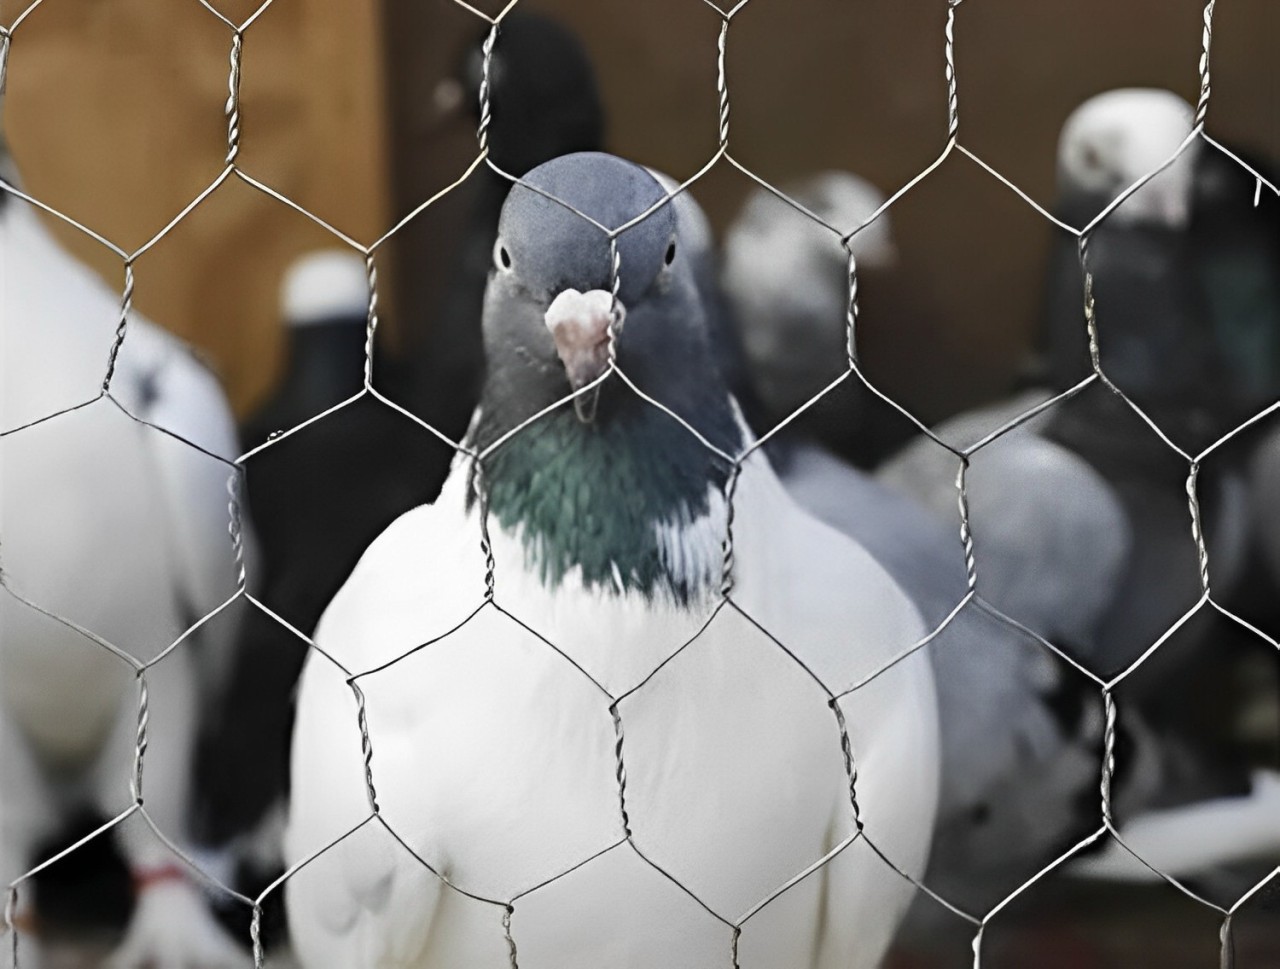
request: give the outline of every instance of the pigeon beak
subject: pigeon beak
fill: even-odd
[[[604,290],[594,290],[584,293],[568,288],[556,296],[546,311],[544,319],[553,339],[572,389],[576,392],[598,380],[609,369],[610,311],[614,304],[612,294]],[[595,416],[599,390],[598,386],[574,398],[575,411],[582,423],[591,423]],[[618,302],[618,330],[625,316],[625,308]]]

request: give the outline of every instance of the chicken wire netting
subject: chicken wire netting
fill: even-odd
[[[731,149],[731,85],[726,65],[733,25],[751,1],[725,9],[703,0],[721,20],[715,44],[705,55],[715,63],[718,147],[710,158],[672,192],[671,198],[690,189],[715,168],[730,167],[829,233],[847,253],[846,359],[840,374],[806,403],[737,453],[726,453],[667,405],[647,395],[617,363],[611,328],[608,367],[602,377],[511,429],[480,452],[453,440],[374,386],[374,346],[379,324],[379,261],[396,233],[487,165],[507,181],[524,183],[489,159],[490,66],[503,41],[503,21],[518,4],[513,0],[494,17],[460,0],[453,2],[489,27],[483,50],[477,153],[453,183],[427,199],[370,244],[356,240],[241,167],[241,73],[253,67],[243,42],[272,0],[239,24],[200,0],[227,32],[226,150],[218,176],[153,237],[129,251],[6,181],[3,191],[80,231],[114,254],[123,269],[117,328],[106,353],[101,382],[74,405],[0,430],[5,440],[22,436],[87,408],[114,406],[129,419],[225,465],[229,498],[226,522],[234,579],[234,593],[145,661],[24,592],[20,576],[0,571],[4,592],[23,607],[69,628],[127,668],[136,679],[136,726],[129,788],[132,803],[90,834],[32,867],[8,886],[5,921],[11,962],[18,967],[21,896],[33,877],[126,822],[144,822],[177,861],[216,895],[240,904],[251,916],[250,939],[255,966],[265,964],[261,928],[264,903],[319,857],[367,827],[380,828],[451,892],[489,908],[513,969],[520,963],[517,911],[531,897],[606,855],[629,851],[723,928],[723,965],[739,967],[742,934],[763,911],[859,843],[869,849],[884,868],[970,928],[974,967],[982,965],[984,933],[999,914],[1048,875],[1107,838],[1129,851],[1113,815],[1113,783],[1119,760],[1116,725],[1124,710],[1115,692],[1194,616],[1211,611],[1277,649],[1276,641],[1217,601],[1200,508],[1198,480],[1205,463],[1280,407],[1274,402],[1197,450],[1176,442],[1106,371],[1107,304],[1094,293],[1090,242],[1116,209],[1194,146],[1221,153],[1255,180],[1258,194],[1278,189],[1206,132],[1211,98],[1210,52],[1215,0],[1204,5],[1198,65],[1199,91],[1192,130],[1166,161],[1120,193],[1084,226],[1061,221],[961,141],[961,91],[955,56],[964,0],[948,0],[939,39],[939,155],[857,225],[833,225],[762,178],[735,157]],[[719,911],[645,849],[628,796],[626,705],[661,669],[699,641],[700,629],[629,690],[610,690],[558,647],[504,608],[484,497],[484,461],[555,408],[568,406],[606,380],[616,381],[679,424],[728,470],[724,494],[727,509],[719,600],[701,627],[705,629],[724,613],[738,615],[814,684],[814,703],[828,707],[830,737],[846,772],[851,833],[742,911]],[[463,625],[488,612],[500,614],[532,635],[593,692],[614,730],[613,771],[619,828],[617,840],[516,894],[496,898],[472,890],[414,847],[383,814],[378,800],[378,731],[370,726],[364,688],[368,679],[455,634],[456,628],[370,669],[351,669],[315,643],[254,594],[246,568],[240,496],[246,461],[270,449],[288,448],[292,437],[362,400],[394,411],[475,464],[480,525],[474,538],[485,555],[486,573],[475,577],[475,605]],[[858,800],[859,762],[842,703],[911,655],[938,641],[957,617],[977,610],[1034,641],[1096,687],[1105,720],[1096,768],[1097,827],[993,905],[977,911],[934,890],[877,845],[874,825],[864,823]],[[932,442],[954,467],[955,539],[963,553],[966,590],[936,627],[881,666],[850,682],[828,683],[785,643],[775,638],[735,600],[734,498],[744,461],[844,384],[860,384]],[[113,389],[118,357],[129,338],[135,291],[134,264],[229,180],[236,180],[313,222],[364,260],[369,292],[362,390],[342,403],[281,432],[232,461],[136,413]],[[1058,229],[1079,241],[1080,327],[1086,333],[1091,372],[1073,385],[1004,422],[965,447],[947,441],[868,378],[859,360],[859,274],[852,241],[951,157],[967,158]],[[1101,677],[1053,641],[1006,614],[983,593],[982,534],[970,521],[969,462],[992,444],[1072,397],[1101,389],[1117,398],[1185,468],[1186,539],[1197,560],[1201,594],[1190,610],[1120,672]],[[334,836],[251,898],[212,877],[152,818],[143,781],[149,743],[152,670],[235,603],[247,604],[284,628],[343,677],[358,710],[349,727],[362,745],[368,814],[358,825]],[[1228,905],[1209,899],[1136,852],[1129,852],[1173,888],[1218,918],[1223,965],[1231,959],[1233,918],[1280,873],[1274,869]],[[622,226],[606,227],[573,209],[599,229],[609,248],[616,323],[618,291],[627,268],[619,257],[618,237],[668,202],[669,198]],[[12,46],[22,44],[25,23],[46,0],[36,0],[0,31],[0,91]]]

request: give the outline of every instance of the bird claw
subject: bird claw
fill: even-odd
[[[252,962],[215,921],[200,891],[188,881],[169,881],[146,888],[139,896],[136,908],[123,941],[106,962],[106,969],[245,969]]]

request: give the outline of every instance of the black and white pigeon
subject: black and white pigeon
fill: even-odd
[[[258,525],[261,552],[258,595],[262,602],[304,636],[312,634],[323,610],[370,542],[396,517],[435,496],[431,471],[451,450],[414,422],[368,395],[326,414],[361,391],[364,373],[368,295],[364,261],[352,251],[324,250],[302,255],[282,280],[280,310],[287,336],[286,371],[275,394],[240,427],[240,447],[245,453],[315,418],[322,418],[246,459],[246,499]],[[287,755],[293,715],[292,699],[305,652],[304,640],[261,610],[248,609],[234,647],[221,705],[236,714],[209,720],[201,735],[197,775],[200,834],[209,846],[235,848],[226,858],[261,868],[279,855],[276,809],[287,788]]]
[[[148,662],[236,592],[238,567],[228,531],[228,481],[236,448],[232,418],[216,377],[180,342],[132,311],[110,382],[110,398],[99,396],[120,317],[120,296],[56,244],[30,205],[0,191],[0,428],[0,539],[3,543],[0,604],[0,886],[6,887],[44,859],[32,855],[87,812],[107,820],[131,808],[140,683],[133,669],[114,649]],[[241,967],[246,957],[214,922],[198,881],[136,815],[113,830],[137,894],[124,938],[108,963],[113,969]],[[196,630],[146,673],[148,729],[142,792],[146,811],[166,837],[191,852],[191,761],[197,717],[220,677],[235,626],[224,614]],[[25,915],[39,914],[31,881],[21,883],[18,898]],[[24,966],[36,955],[30,935],[20,936]]]
[[[1113,394],[1096,385],[977,452],[966,480],[983,596],[1063,648],[1100,676],[1115,676],[1134,662],[1198,601],[1201,591],[1184,490],[1187,465]],[[1188,231],[1196,153],[1193,149],[1113,210],[1092,236],[1089,247],[1103,370],[1184,448],[1210,443],[1216,435],[1220,358],[1196,282],[1194,253]],[[1176,648],[1162,652],[1160,676],[1127,680],[1122,727],[1140,727],[1126,762],[1149,765],[1132,777],[1122,832],[1179,831],[1177,823],[1148,828],[1135,811],[1151,807],[1200,809],[1204,797],[1221,796],[1247,820],[1272,790],[1182,732],[1185,696],[1205,681],[1205,663],[1223,665],[1222,653],[1194,647],[1210,630],[1192,623],[1183,628]],[[1067,120],[1059,147],[1063,220],[1084,225],[1136,180],[1169,159],[1191,130],[1192,109],[1169,91],[1122,90],[1087,101]],[[1090,371],[1083,315],[1083,282],[1075,244],[1064,242],[1052,256],[1045,315],[1050,392],[1065,390]],[[1244,505],[1240,475],[1225,461],[1200,474],[1200,503],[1206,527],[1215,593],[1225,600],[1238,577],[1244,554]],[[881,480],[917,497],[947,520],[956,521],[955,458],[922,439],[881,467]],[[1048,397],[1037,391],[984,415],[963,415],[934,429],[945,441],[966,446]],[[1010,550],[1022,560],[1011,577],[983,570],[986,550]],[[1176,846],[1146,840],[1157,865]],[[1270,840],[1253,845],[1265,856]],[[1184,771],[1188,756],[1201,768]]]
[[[744,964],[868,968],[877,965],[914,890],[857,839],[835,717],[818,680],[839,690],[882,667],[923,633],[919,615],[866,550],[799,511],[758,452],[743,461],[733,503],[732,602],[720,608],[730,468],[703,441],[732,456],[749,437],[715,364],[676,210],[653,175],[616,157],[590,153],[567,156],[534,169],[504,205],[483,318],[489,376],[466,443],[484,457],[460,456],[439,499],[402,517],[373,544],[323,617],[316,644],[353,674],[367,708],[368,763],[348,675],[317,653],[309,657],[300,688],[287,851],[291,865],[315,857],[288,880],[288,907],[297,951],[305,967],[366,964],[439,967],[509,961],[513,945],[522,965],[650,967],[708,965],[739,950]],[[925,865],[937,784],[936,713],[931,670],[917,652],[840,701],[857,763],[856,795],[867,838],[905,871],[918,877]],[[653,210],[618,237],[616,366],[611,373],[612,268],[603,227],[617,227]],[[332,844],[370,815],[366,765],[381,819]],[[484,534],[493,559],[494,601],[486,606]],[[738,937],[731,927],[781,890]],[[851,852],[817,864],[846,841]]]
[[[350,249],[326,249],[304,253],[289,266],[280,287],[280,308],[285,338],[285,372],[269,398],[241,423],[240,440],[246,450],[258,447],[272,437],[312,419],[359,392],[362,387],[367,335],[368,285],[364,260]]]

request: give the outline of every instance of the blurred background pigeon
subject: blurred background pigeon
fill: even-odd
[[[937,829],[926,884],[949,900],[978,911],[989,909],[1035,870],[1097,826],[1082,794],[1096,789],[1101,704],[1095,689],[1033,641],[969,605],[926,649],[937,674],[942,770]],[[748,377],[758,389],[761,426],[770,429],[816,393],[829,379],[822,371],[844,366],[848,288],[846,258],[836,233],[811,222],[776,228],[794,209],[762,188],[751,196],[726,238],[723,283],[737,329],[727,335],[747,346]],[[821,421],[799,419],[767,442],[767,453],[789,493],[805,510],[865,546],[909,595],[931,631],[945,623],[968,592],[959,527],[837,456],[822,443],[832,423],[858,421],[857,401],[831,400]],[[1025,610],[1056,623],[1059,636],[1078,638],[1107,597],[1117,576],[1119,554],[1083,555],[1089,537],[1127,548],[1126,524],[1100,482],[1089,481],[1076,506],[1091,530],[1069,540],[1044,516],[1009,522],[1006,541],[981,545],[982,579],[1003,588],[1018,582]],[[829,172],[783,190],[809,202],[839,198],[841,205],[819,204],[815,213],[842,232],[867,220],[885,200],[876,188],[853,174]],[[1037,545],[1064,573],[1089,575],[1094,584],[1069,617],[1043,585],[1044,562],[1029,562],[1024,548]],[[853,241],[859,266],[886,266],[894,254],[890,216],[884,213]],[[1061,449],[1040,440],[1025,446],[1042,452],[1023,460],[1042,477],[1020,483],[1036,490],[1072,461]],[[796,258],[796,235],[805,237],[809,262],[793,273],[770,268]],[[929,931],[934,902],[921,898],[913,933]],[[942,499],[954,510],[956,492],[950,482]],[[972,501],[982,502],[987,489],[975,486]],[[991,480],[1002,479],[1004,467],[992,470]]]
[[[975,453],[967,481],[979,566],[979,592],[998,607],[1066,650],[1095,673],[1108,678],[1128,668],[1194,605],[1202,592],[1185,497],[1178,489],[1188,465],[1111,392],[1096,384]],[[1094,282],[1102,368],[1177,444],[1203,448],[1229,425],[1223,424],[1223,364],[1195,269],[1192,202],[1198,143],[1183,158],[1119,205],[1091,235],[1086,260]],[[1187,699],[1202,692],[1236,696],[1234,639],[1208,610],[1193,618],[1161,648],[1157,675],[1135,675],[1122,690],[1132,742],[1128,758],[1159,766],[1130,801],[1129,810],[1187,804],[1204,798],[1260,792],[1229,726],[1239,712],[1228,704],[1228,723],[1208,732],[1188,716]],[[1064,126],[1059,152],[1063,220],[1083,226],[1137,178],[1170,158],[1191,128],[1191,108],[1168,91],[1125,90],[1104,94],[1083,104]],[[1045,358],[1050,393],[1065,391],[1090,372],[1083,311],[1083,279],[1074,242],[1063,241],[1052,255],[1046,291]],[[1238,460],[1214,460],[1199,477],[1214,593],[1228,603],[1246,560],[1245,500]],[[923,438],[881,468],[881,480],[918,497],[946,520],[956,521],[955,457]],[[1012,405],[946,421],[935,432],[955,446],[968,446],[1049,395],[1032,391]],[[1022,557],[1015,575],[992,575],[986,553],[998,548]],[[1050,521],[1059,541],[1055,551],[1045,527]],[[1038,597],[1041,609],[1028,608],[1026,594]],[[1270,849],[1266,840],[1253,846],[1264,858]]]
[[[186,637],[185,632],[236,594],[238,563],[229,534],[228,487],[235,447],[232,419],[217,380],[180,341],[131,312],[120,353],[108,360],[120,315],[120,296],[54,243],[31,206],[4,193],[0,195],[0,243],[6,284],[0,290],[0,472],[0,528],[4,545],[0,623],[0,883],[5,886],[82,835],[86,818],[94,827],[130,808],[139,712],[137,674],[116,650],[147,664],[147,769],[140,795],[147,813],[167,839],[191,851],[190,770],[197,723],[219,686],[236,626],[227,616],[215,617]],[[195,874],[135,815],[113,829],[132,881],[132,911],[111,965],[125,969],[164,966],[240,967],[245,957],[214,922]],[[53,877],[22,884],[17,897],[23,915],[47,915],[34,890],[55,885],[71,892],[83,922],[112,909],[72,879]],[[30,922],[23,922],[24,963],[34,958]],[[51,868],[50,875],[68,875],[81,859]]]

